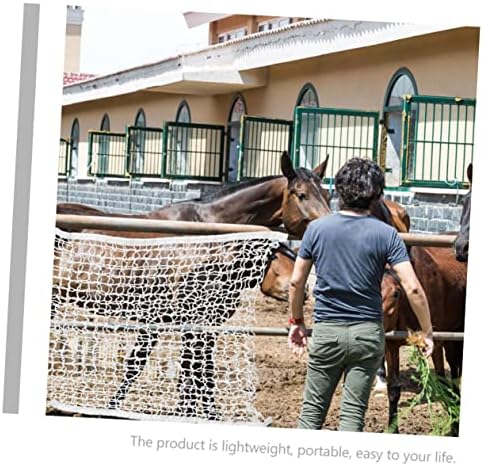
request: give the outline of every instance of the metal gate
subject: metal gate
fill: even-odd
[[[88,171],[89,175],[94,176],[124,177],[128,176],[127,169],[126,140],[126,133],[114,133],[103,131],[90,131],[88,135],[88,154],[89,160]]]
[[[60,140],[59,156],[58,165],[58,176],[65,176],[69,175],[70,169],[71,142],[67,140],[62,138]]]
[[[347,109],[297,107],[295,111],[294,148],[292,156],[295,166],[308,168],[312,169],[324,161],[329,154],[329,161],[326,171],[325,182],[331,182],[339,169],[346,161],[354,157],[369,158],[377,162],[379,129],[378,124],[380,113]]]
[[[163,141],[163,168],[162,177],[176,179],[186,179],[216,181],[221,181],[223,174],[223,163],[225,126],[193,123],[166,122],[164,126]]]
[[[475,114],[476,100],[450,97],[424,96],[420,95],[416,96],[406,95],[403,106],[402,184],[408,186],[416,186],[445,188],[460,188],[468,186],[466,178],[466,168],[473,159],[475,122]]]
[[[241,142],[239,150],[239,179],[257,178],[265,176],[276,175],[281,174],[281,155],[283,151],[291,151],[293,127],[293,122],[285,120],[261,118],[243,115],[241,122]]]
[[[130,126],[127,129],[127,137],[128,159],[127,169],[130,175],[136,177],[160,177],[162,172],[163,136],[163,128],[142,127]]]

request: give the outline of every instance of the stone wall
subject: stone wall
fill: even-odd
[[[58,186],[58,202],[73,202],[85,204],[114,213],[141,213],[151,211],[171,203],[192,199],[199,199],[202,195],[211,193],[221,188],[219,185],[172,182],[140,182],[121,180],[117,181],[109,180],[86,181],[60,180]],[[437,233],[459,230],[459,223],[462,209],[461,202],[461,195],[416,194],[411,192],[401,191],[386,192],[386,197],[403,205],[406,209],[411,219],[411,231],[415,233]],[[331,208],[336,211],[337,205],[337,199],[331,199]]]
[[[457,196],[439,195],[435,194],[427,195],[404,192],[394,192],[392,193],[386,193],[386,197],[404,206],[408,213],[411,219],[411,232],[425,234],[438,233],[455,231],[459,231],[460,219],[462,210],[461,199],[461,195]]]
[[[186,184],[180,183],[146,183],[122,181],[104,181],[100,180],[84,182],[71,180],[62,180],[58,182],[57,197],[57,202],[68,202],[86,204],[113,213],[142,213],[158,209],[164,205],[191,199],[198,199],[201,194],[201,188],[196,189]]]

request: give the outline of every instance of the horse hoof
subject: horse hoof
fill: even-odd
[[[178,405],[175,409],[173,414],[176,416],[183,417],[196,417],[196,409],[193,407],[187,407],[182,405]]]
[[[220,413],[216,410],[213,409],[205,413],[206,416],[209,421],[222,421],[222,417]]]
[[[379,393],[383,392],[387,392],[387,383],[382,380],[383,379],[376,378],[376,382],[373,389],[375,393],[376,392]]]
[[[110,400],[107,406],[108,409],[113,410],[117,410],[119,408],[120,402],[117,400]]]

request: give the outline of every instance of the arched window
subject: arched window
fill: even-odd
[[[237,95],[231,105],[228,117],[228,140],[227,149],[228,153],[227,160],[227,180],[231,182],[237,181],[238,177],[239,152],[240,144],[241,122],[242,116],[247,113],[246,104],[242,95]]]
[[[414,95],[418,94],[416,82],[414,77],[410,71],[406,68],[401,68],[391,77],[386,92],[384,103],[384,110],[389,111],[402,108],[404,97],[406,94]]]
[[[146,133],[141,129],[135,129],[130,132],[130,165],[129,170],[134,175],[141,175],[144,171],[145,148],[146,142]],[[142,128],[146,127],[146,117],[143,109],[141,107],[137,113],[135,118],[134,125],[137,128]]]
[[[75,178],[78,173],[79,146],[80,133],[80,129],[79,122],[77,118],[75,118],[72,125],[70,135],[71,144],[70,165],[70,176]]]
[[[406,68],[400,68],[394,73],[389,82],[384,99],[383,113],[384,117],[384,130],[388,136],[383,139],[385,146],[385,161],[380,161],[386,172],[386,186],[391,187],[398,187],[401,183],[401,172],[403,156],[401,152],[402,130],[402,114],[404,98],[405,95],[417,95],[418,93],[416,82],[412,73]],[[412,158],[408,159],[408,168],[411,172]],[[414,119],[412,117],[410,131],[414,131]]]
[[[100,131],[110,131],[110,122],[108,114],[106,112],[103,117],[101,121]]]
[[[319,160],[318,148],[314,145],[317,135],[317,126],[315,120],[316,116],[311,114],[303,114],[301,119],[300,132],[299,166],[311,169],[315,167]],[[319,107],[319,103],[317,93],[313,85],[307,82],[302,88],[299,93],[296,104],[297,107]]]
[[[191,117],[190,110],[188,104],[184,99],[179,106],[176,115],[176,122],[187,123],[191,123]]]
[[[98,160],[99,158],[99,174],[103,175],[107,173],[107,171],[109,160],[109,138],[105,135],[99,135]],[[107,113],[102,117],[101,123],[100,130],[106,132],[110,131],[110,121]]]
[[[189,164],[190,166],[189,153],[190,127],[181,125],[176,127],[174,135],[176,146],[176,158],[175,162],[176,172],[177,175],[189,175]],[[191,115],[188,103],[183,99],[178,108],[176,114],[176,123],[188,124],[191,123]]]
[[[319,103],[317,93],[314,87],[311,83],[306,83],[302,88],[298,96],[296,106],[311,107],[319,107]]]
[[[246,114],[246,106],[244,98],[240,95],[238,95],[233,102],[231,107],[230,110],[229,117],[228,121],[231,123],[235,122],[239,122],[241,119],[242,115]]]
[[[142,108],[138,110],[138,111],[135,118],[134,126],[139,127],[146,127],[146,118],[144,110]]]

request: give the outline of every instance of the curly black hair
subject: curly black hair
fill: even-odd
[[[335,188],[340,198],[339,200],[340,208],[357,209],[368,209],[371,202],[380,198],[383,193],[385,185],[384,175],[380,167],[374,162],[370,160],[358,158],[352,158],[340,168],[335,177]]]

